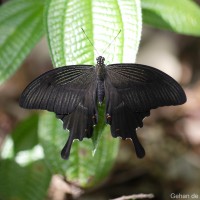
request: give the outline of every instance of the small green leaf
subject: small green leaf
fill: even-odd
[[[31,116],[18,124],[14,131],[11,134],[14,144],[14,151],[16,155],[19,151],[26,150],[33,148],[37,143],[38,145],[38,137],[37,133],[38,125],[38,115],[35,114]]]
[[[46,195],[46,192],[50,183],[51,175],[49,171],[42,160],[33,163],[25,167],[23,167],[16,163],[15,161],[11,160],[1,160],[0,165],[0,198],[4,200],[36,200],[34,199],[40,200],[44,200]]]
[[[112,167],[118,152],[118,147],[119,139],[115,139],[111,137],[109,125],[105,127],[102,131],[102,136],[95,154],[93,156],[92,147],[92,141],[89,139],[84,139],[83,141],[79,141],[75,140],[73,143],[69,160],[63,160],[60,155],[60,152],[64,145],[67,139],[68,135],[65,130],[63,130],[61,121],[55,119],[55,114],[51,113],[44,113],[41,117],[39,125],[39,134],[41,143],[44,149],[45,157],[50,168],[53,173],[58,173],[66,176],[68,181],[76,182],[80,186],[85,187],[89,187],[100,182],[106,177],[107,177]]]
[[[30,52],[34,46],[41,38],[43,34],[43,11],[44,3],[40,0],[14,0],[8,2],[4,4],[0,8],[0,83],[4,82],[8,78],[13,74],[22,62]]]
[[[103,105],[98,105],[98,123],[95,127],[93,133],[92,139],[94,147],[94,150],[93,150],[95,154],[96,148],[98,148],[98,144],[101,139],[101,133],[105,126],[105,103],[101,104]]]
[[[200,36],[200,25],[199,21],[200,17],[200,8],[197,4],[190,0],[175,0],[177,1],[171,0],[141,0],[142,6],[143,22],[147,24],[155,27],[158,28],[170,30],[181,34]]]

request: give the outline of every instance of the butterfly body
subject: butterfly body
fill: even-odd
[[[105,97],[106,110],[105,111],[105,122],[111,126],[111,133],[113,137],[120,137],[123,139],[131,138],[133,142],[137,156],[140,158],[144,157],[145,152],[137,137],[136,129],[143,126],[143,118],[150,115],[150,110],[161,106],[178,105],[183,104],[186,100],[186,96],[180,85],[172,78],[163,72],[159,70],[149,66],[137,64],[131,64],[127,63],[106,65],[104,63],[104,58],[99,56],[95,67],[91,65],[76,65],[60,67],[49,71],[41,75],[28,85],[21,95],[19,105],[25,108],[32,109],[41,109],[55,112],[57,117],[62,120],[64,129],[68,129],[70,132],[68,139],[60,155],[65,159],[69,157],[71,146],[75,138],[81,140],[86,137],[91,139],[93,132],[93,128],[98,122],[98,114],[97,103],[102,103]]]

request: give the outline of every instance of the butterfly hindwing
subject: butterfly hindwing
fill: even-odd
[[[63,128],[69,130],[69,136],[68,140],[63,149],[61,153],[62,158],[67,159],[68,159],[70,152],[71,146],[74,139],[84,140],[83,139],[84,137],[91,138],[92,136],[93,130],[93,126],[97,124],[98,120],[98,115],[96,101],[96,82],[93,82],[86,93],[85,94],[83,99],[72,113],[68,115],[63,115],[57,114],[57,117],[60,118],[63,122]]]
[[[114,137],[121,137],[122,139],[131,138],[134,144],[136,151],[137,157],[143,157],[145,154],[144,150],[139,141],[136,134],[136,129],[143,126],[143,118],[150,115],[150,110],[159,106],[176,105],[182,104],[186,101],[186,97],[184,92],[180,86],[176,81],[166,74],[154,68],[147,66],[135,64],[114,64],[106,66],[105,92],[106,94],[106,115],[107,121],[111,126],[111,132]]]
[[[120,137],[123,139],[131,138],[133,142],[137,156],[140,158],[144,157],[145,153],[145,152],[137,137],[136,130],[138,127],[142,127],[143,126],[143,122],[142,121],[145,116],[149,116],[150,112],[149,111],[139,112],[132,112],[130,109],[123,100],[122,98],[115,87],[111,84],[111,80],[107,77],[105,81],[105,85],[106,107],[106,120],[109,125],[110,123],[111,129],[111,133],[113,137]]]
[[[24,108],[35,109],[41,109],[55,112],[61,114],[68,114],[72,112],[82,100],[86,92],[95,78],[95,67],[88,65],[83,65],[81,66],[69,66],[57,68],[49,71],[43,74],[29,84],[23,92],[20,98],[20,106]]]

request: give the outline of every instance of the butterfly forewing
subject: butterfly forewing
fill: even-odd
[[[22,94],[20,100],[20,106],[31,109],[42,109],[52,111],[59,114],[67,114],[72,112],[83,98],[90,85],[95,79],[95,67],[88,65],[81,66],[69,66],[57,68],[47,72],[43,74],[29,84]]]
[[[112,86],[116,88],[118,93],[124,102],[132,111],[136,111],[138,112],[143,111],[147,111],[151,109],[156,108],[161,106],[178,105],[185,103],[186,99],[185,93],[179,84],[172,78],[163,72],[152,67],[147,66],[138,64],[114,64],[112,65],[108,65],[106,69],[108,78],[111,82]]]

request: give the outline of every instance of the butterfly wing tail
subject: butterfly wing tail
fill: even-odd
[[[133,133],[131,138],[133,142],[135,148],[136,154],[138,158],[143,158],[145,155],[145,151],[138,138],[136,133],[137,132]]]
[[[71,148],[73,141],[73,137],[72,136],[74,135],[70,134],[68,139],[66,143],[61,152],[61,156],[62,158],[67,160],[69,157]]]

